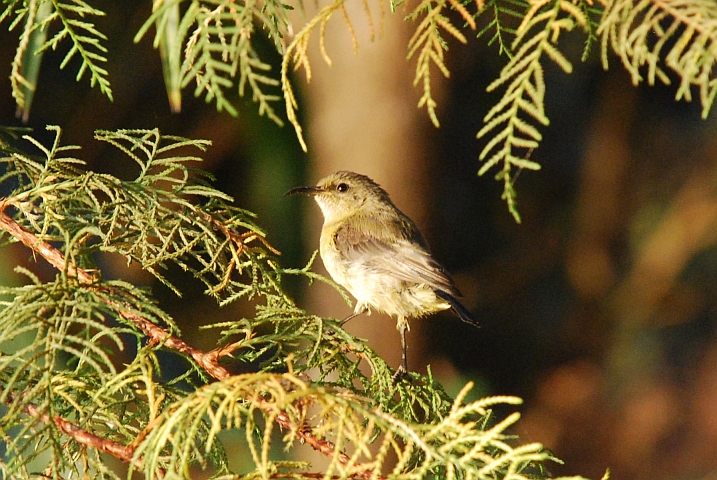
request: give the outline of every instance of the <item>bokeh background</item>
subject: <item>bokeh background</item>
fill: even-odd
[[[717,139],[714,116],[702,121],[700,105],[674,101],[675,86],[634,87],[615,57],[604,72],[595,49],[589,61],[579,62],[583,36],[568,35],[560,45],[576,66],[571,76],[546,64],[548,128],[542,129],[546,139],[531,157],[544,167],[538,172],[522,172],[515,183],[523,224],[516,224],[500,199],[501,187],[490,174],[477,178],[478,155],[485,141],[475,139],[484,115],[499,97],[484,91],[506,60],[483,40],[472,38],[466,46],[451,40],[447,61],[452,77],[443,80],[436,70],[432,87],[439,102],[439,130],[417,106],[421,92],[413,86],[413,61],[406,61],[406,45],[415,25],[401,21],[405,13],[372,12],[375,41],[359,1],[346,5],[360,44],[358,56],[339,14],[325,32],[333,67],[323,64],[314,38],[312,82],[295,77],[310,152],[303,154],[291,127],[280,128],[258,114],[250,99],[233,98],[241,113],[236,119],[185,92],[182,113],[170,114],[159,59],[149,36],[137,45],[132,39],[150,13],[151,1],[91,2],[108,13],[96,23],[106,35],[114,102],[110,102],[85,80],[75,82],[76,60],[64,70],[57,69],[66,50],[46,53],[29,124],[41,138],[46,124],[61,125],[65,144],[83,145],[80,155],[93,169],[131,178],[133,166],[109,147],[91,140],[95,129],[160,128],[163,133],[212,140],[203,167],[215,175],[217,187],[235,197],[237,205],[253,211],[286,265],[303,266],[317,247],[321,216],[310,200],[280,196],[291,187],[314,182],[334,170],[349,169],[369,175],[386,188],[398,206],[419,224],[437,256],[453,274],[468,306],[482,322],[477,330],[445,314],[413,322],[409,340],[411,369],[425,373],[427,366],[454,392],[468,380],[476,382],[476,395],[519,395],[525,399],[519,433],[523,441],[539,441],[550,447],[566,464],[553,466],[552,472],[600,478],[608,467],[614,479],[717,479]],[[107,259],[106,272],[153,287],[164,308],[174,315],[192,344],[211,349],[217,337],[199,327],[233,315],[251,315],[251,305],[235,305],[219,310],[194,282],[177,277],[186,293],[181,300],[143,273]],[[399,338],[393,321],[376,314],[351,321],[347,328],[367,341],[395,366],[399,360]],[[288,284],[298,303],[313,313],[341,318],[351,311],[336,292],[323,285]],[[5,22],[0,28],[0,116],[1,125],[18,125],[8,77],[18,39]],[[257,49],[278,68],[279,57],[267,41],[257,38]],[[13,267],[26,250],[4,249],[0,263]],[[1,281],[21,281],[6,270]],[[312,13],[295,12],[297,25]]]

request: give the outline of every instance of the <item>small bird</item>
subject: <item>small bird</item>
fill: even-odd
[[[305,194],[313,196],[325,217],[320,239],[320,255],[328,272],[335,281],[348,290],[357,302],[353,314],[343,320],[342,325],[352,318],[366,312],[370,314],[372,309],[397,318],[397,328],[400,332],[402,349],[402,362],[394,376],[395,382],[408,372],[406,334],[409,327],[408,318],[420,317],[450,308],[462,320],[477,326],[476,318],[456,299],[462,296],[447,272],[431,255],[426,241],[416,225],[392,203],[387,192],[367,176],[347,171],[339,171],[320,180],[316,186],[295,187],[283,195]]]

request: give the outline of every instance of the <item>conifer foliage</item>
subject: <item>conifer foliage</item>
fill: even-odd
[[[503,185],[503,197],[516,220],[520,220],[514,183],[516,174],[523,169],[538,170],[541,165],[530,158],[549,124],[545,101],[546,86],[544,71],[547,62],[556,63],[565,73],[572,73],[574,61],[561,51],[560,39],[568,32],[580,32],[585,44],[583,61],[598,47],[603,66],[607,69],[610,56],[616,56],[631,75],[634,83],[676,82],[675,98],[689,101],[697,95],[706,117],[711,109],[717,86],[714,66],[717,55],[717,8],[712,0],[431,0],[401,1],[361,0],[373,39],[375,16],[383,16],[386,10],[407,12],[404,20],[415,23],[415,33],[406,44],[407,60],[415,63],[414,84],[423,91],[418,106],[425,108],[434,125],[439,126],[439,106],[433,93],[434,75],[451,76],[446,57],[451,39],[464,43],[483,39],[505,58],[505,66],[487,90],[501,92],[501,98],[483,114],[484,125],[476,134],[486,142],[478,156],[484,162],[478,174],[496,170],[496,177]],[[327,23],[337,18],[344,22],[357,51],[359,42],[343,0],[318,1],[316,14],[308,15],[301,1],[255,0],[154,0],[152,13],[134,37],[139,42],[154,29],[154,45],[160,53],[171,109],[181,111],[181,91],[192,86],[194,94],[216,104],[217,109],[235,115],[239,112],[226,93],[235,89],[241,96],[250,94],[260,113],[282,125],[281,102],[303,148],[307,148],[297,113],[298,104],[290,73],[301,69],[310,81],[312,70],[307,52],[312,38],[317,38],[324,62],[332,64],[324,36]],[[19,44],[12,64],[11,81],[19,113],[26,118],[29,114],[43,52],[64,47],[67,52],[59,68],[67,68],[73,58],[80,58],[77,80],[87,77],[111,100],[112,91],[107,68],[106,37],[94,24],[105,13],[84,0],[4,0],[0,20],[19,33]],[[269,39],[282,59],[280,71],[272,71],[271,61],[261,56],[254,42],[259,35]],[[294,9],[303,11],[301,15],[289,16]]]
[[[318,317],[298,307],[282,288],[286,275],[332,283],[311,270],[311,263],[300,269],[283,267],[251,213],[235,206],[230,197],[211,187],[211,177],[195,168],[209,142],[164,135],[156,130],[96,131],[96,141],[114,146],[137,168],[133,181],[86,170],[77,146],[63,145],[59,127],[48,127],[55,139],[49,145],[14,129],[0,130],[0,232],[4,248],[23,248],[15,269],[26,279],[22,286],[0,286],[0,443],[4,452],[0,464],[3,478],[120,478],[110,458],[147,478],[190,478],[199,470],[215,478],[372,479],[465,478],[516,479],[549,477],[544,464],[557,460],[538,443],[523,444],[506,432],[519,418],[517,412],[498,419],[490,411],[497,404],[517,405],[520,400],[511,396],[469,400],[470,383],[452,399],[430,374],[394,384],[390,368],[368,345],[344,331],[336,320]],[[422,92],[419,103],[438,127],[440,114],[432,80],[435,75],[451,76],[446,56],[451,42],[485,41],[506,59],[500,74],[487,88],[502,95],[483,115],[480,175],[495,170],[510,211],[519,221],[514,180],[520,169],[539,170],[540,164],[530,158],[549,123],[544,67],[550,61],[569,74],[576,61],[561,51],[560,41],[570,32],[584,35],[584,60],[597,49],[605,69],[617,59],[636,83],[674,82],[676,99],[699,98],[704,116],[709,115],[717,88],[714,66],[717,55],[717,8],[713,0],[422,0],[409,4],[361,0],[372,31],[376,12],[403,10],[416,29],[406,45],[406,59],[415,65],[414,83]],[[136,42],[151,36],[161,58],[171,109],[181,111],[181,91],[187,88],[232,115],[239,113],[228,92],[251,96],[260,113],[282,125],[283,111],[305,149],[291,73],[301,69],[309,80],[312,68],[307,53],[312,38],[317,39],[325,62],[332,63],[323,33],[329,21],[342,21],[359,47],[344,0],[319,1],[315,15],[289,16],[291,9],[303,9],[302,2],[267,0],[153,0],[152,11],[135,36]],[[105,13],[89,0],[4,0],[0,9],[0,23],[17,34],[18,44],[10,69],[10,81],[20,117],[29,116],[44,51],[64,51],[59,68],[75,68],[77,81],[87,81],[112,100],[106,35],[96,26]],[[252,300],[257,309],[251,318],[221,318],[212,327],[221,331],[219,346],[206,352],[191,345],[148,290],[121,279],[104,279],[101,266],[104,256],[119,256],[145,270],[179,294],[166,272],[174,266],[199,280],[221,305]],[[269,40],[282,59],[276,72],[254,43],[259,34]],[[247,460],[238,466],[231,462],[224,443],[227,434],[238,437]],[[328,459],[320,469],[300,460],[308,446]],[[187,367],[174,376],[162,370],[161,352]],[[35,267],[47,262],[55,273],[49,278]]]
[[[282,278],[290,274],[327,281],[309,269],[284,269],[250,213],[233,206],[229,197],[211,187],[208,175],[192,168],[209,142],[163,135],[156,130],[97,131],[95,140],[115,146],[136,168],[136,178],[128,180],[85,170],[77,146],[62,145],[60,128],[50,127],[55,139],[50,146],[12,130],[4,130],[0,142],[0,161],[4,165],[0,188],[10,192],[0,203],[0,229],[5,248],[17,243],[27,253],[18,257],[17,271],[27,279],[23,286],[0,287],[0,436],[5,453],[0,462],[3,478],[121,478],[108,459],[114,458],[145,478],[191,478],[201,471],[212,478],[311,479],[321,478],[414,479],[427,477],[517,479],[546,477],[544,463],[556,459],[538,443],[522,444],[505,431],[520,418],[517,412],[500,419],[491,415],[491,406],[521,403],[515,397],[492,397],[468,402],[470,383],[452,400],[431,376],[410,375],[410,381],[392,382],[392,371],[364,342],[346,333],[337,321],[313,316],[297,307],[282,289]],[[140,266],[174,289],[164,272],[173,264],[205,283],[206,293],[224,304],[252,299],[257,306],[253,318],[225,318],[211,326],[223,332],[218,347],[204,352],[186,342],[169,315],[158,306],[149,291],[122,280],[103,279],[101,259],[112,254]],[[226,433],[237,437],[246,461],[233,466],[225,448]],[[307,445],[328,459],[321,471],[299,459]],[[163,371],[159,351],[186,366],[183,373],[172,375]],[[33,272],[36,264],[48,262],[56,273],[45,279]],[[238,364],[250,373],[231,374]]]

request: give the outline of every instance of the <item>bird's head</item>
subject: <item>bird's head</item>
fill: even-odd
[[[290,190],[284,194],[285,196],[299,194],[312,195],[323,212],[326,223],[361,212],[370,214],[374,211],[378,213],[386,208],[395,209],[388,195],[380,186],[367,176],[347,171],[340,171],[329,175],[318,182],[316,186],[297,187]]]

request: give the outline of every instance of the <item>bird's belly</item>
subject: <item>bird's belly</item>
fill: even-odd
[[[436,296],[432,288],[424,284],[410,283],[383,272],[376,272],[371,266],[361,262],[355,262],[349,266],[331,254],[322,256],[327,270],[334,280],[349,291],[357,300],[356,311],[360,311],[365,307],[397,317],[418,317],[449,308],[449,304]]]

